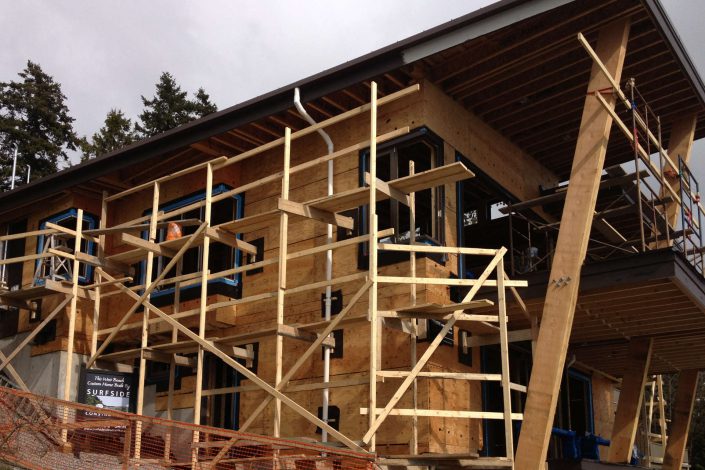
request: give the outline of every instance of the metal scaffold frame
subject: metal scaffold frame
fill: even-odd
[[[274,400],[273,437],[281,434],[282,404],[352,450],[375,452],[377,432],[388,416],[409,416],[413,427],[410,455],[418,455],[418,417],[443,417],[504,420],[507,455],[501,462],[511,468],[513,459],[512,420],[522,420],[522,413],[511,413],[511,390],[527,393],[525,387],[510,382],[505,289],[509,288],[522,306],[515,288],[527,286],[525,281],[510,280],[504,269],[505,248],[486,249],[418,244],[415,240],[415,192],[471,178],[473,174],[458,162],[415,173],[412,161],[409,176],[386,182],[377,177],[377,145],[410,132],[407,126],[378,136],[377,108],[419,91],[418,84],[377,99],[377,83],[370,82],[370,102],[294,133],[287,127],[283,137],[233,157],[220,157],[111,195],[103,193],[99,228],[82,231],[80,208],[75,230],[48,223],[44,230],[0,237],[0,241],[44,235],[74,238],[73,252],[48,249],[46,253],[2,260],[3,265],[54,256],[72,262],[71,282],[49,280],[42,286],[23,291],[0,292],[1,304],[31,310],[30,299],[59,293],[66,297],[9,356],[0,353],[0,370],[6,368],[16,382],[27,388],[9,362],[68,304],[69,328],[67,371],[71,370],[78,299],[93,299],[93,331],[87,369],[105,361],[118,362],[138,359],[137,414],[143,414],[146,365],[150,359],[169,363],[168,419],[172,417],[175,367],[189,364],[196,369],[194,400],[194,423],[200,424],[201,399],[219,391],[204,390],[204,353],[211,353],[253,383],[249,389],[263,390],[267,395],[239,427],[245,432]],[[369,427],[363,436],[346,436],[284,393],[293,377],[320,347],[336,347],[331,334],[340,324],[369,324],[369,401],[360,413],[369,415]],[[501,374],[428,372],[423,370],[447,333],[452,332],[457,322],[480,322],[497,333],[501,356]],[[369,147],[370,165],[364,186],[305,202],[290,200],[290,175]],[[425,410],[417,407],[417,380],[496,381],[502,384],[504,412]],[[369,247],[369,268],[365,271],[294,287],[287,285],[287,261],[366,242]],[[370,117],[369,139],[292,167],[292,141],[366,112]],[[285,303],[289,295],[352,282],[363,284],[337,315],[326,321],[310,325],[287,325]],[[207,314],[217,309],[266,299],[276,299],[276,326],[266,330],[216,338],[206,336]],[[368,208],[369,233],[290,253],[288,231],[291,218],[303,218],[352,230],[355,221],[340,213],[366,204]],[[257,254],[257,248],[240,237],[244,234],[279,222],[279,255],[219,272],[209,271],[210,243],[219,242],[248,254]],[[208,281],[277,264],[279,268],[276,291],[216,302],[209,299]],[[282,182],[276,209],[213,225],[212,204],[265,184]],[[490,261],[478,279],[448,279],[417,276],[415,256],[421,252],[489,257]],[[282,171],[213,195],[214,172],[276,148],[283,150]],[[395,199],[410,210],[411,231],[410,244],[379,243],[394,230],[378,230],[377,201]],[[383,328],[393,321],[403,325],[411,340],[410,371],[382,370]],[[160,192],[165,182],[196,173],[204,174],[205,199],[173,210],[162,210]],[[254,357],[253,348],[244,346],[258,337],[276,337],[275,382],[271,385],[246,366]],[[107,226],[113,203],[142,191],[152,193],[151,211],[147,215],[112,226]],[[470,289],[460,303],[417,305],[416,285],[462,286]],[[196,231],[172,240],[158,241],[157,232],[173,217],[201,208],[204,220],[188,220]],[[392,284],[409,285],[409,304],[390,310],[377,310],[378,287]],[[378,251],[408,252],[410,270],[407,276],[380,275],[378,263]],[[133,302],[117,323],[101,329],[101,298],[120,294]],[[419,318],[444,320],[444,326],[419,357],[416,350]],[[140,330],[140,348],[109,353],[105,351],[120,333],[132,329]],[[284,370],[284,336],[311,342],[289,370]],[[151,295],[158,287],[176,284],[172,314],[152,304]],[[200,283],[198,307],[181,311],[179,288]],[[186,251],[201,246],[201,271],[182,275],[181,262]],[[388,402],[378,406],[378,379],[403,380]],[[470,310],[492,306],[494,302],[476,298],[483,288],[496,288],[496,315],[474,315]],[[165,323],[172,329],[169,343],[150,344],[150,325]],[[133,274],[131,264],[145,260],[144,285],[128,286]],[[95,283],[80,286],[78,276],[81,264],[95,267]],[[106,240],[114,236],[133,249],[115,254],[106,253]],[[366,294],[369,300],[367,316],[354,317],[348,314]],[[213,469],[236,442],[235,438],[225,443],[208,464]],[[142,430],[140,421],[134,428],[136,443],[134,458],[139,461]],[[400,400],[411,389],[414,406],[410,409],[396,408]],[[200,437],[197,429],[193,434],[193,466],[197,464]],[[81,252],[82,239],[97,244],[96,255]],[[155,255],[171,258],[155,278]],[[197,332],[184,325],[180,319],[198,317]],[[63,399],[68,399],[71,388],[71,374],[66,373]],[[130,234],[136,231],[147,231],[147,240]],[[332,385],[325,381],[309,389],[325,389]],[[167,435],[165,455],[168,459],[171,442]],[[138,323],[130,321],[141,309],[142,317]],[[195,358],[184,355],[196,352]]]

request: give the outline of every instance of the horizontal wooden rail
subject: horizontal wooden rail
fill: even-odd
[[[416,377],[439,379],[469,380],[474,381],[501,381],[501,374],[469,373],[439,372],[419,372]],[[408,371],[388,371],[378,371],[377,375],[381,377],[390,378],[405,378],[412,373]]]
[[[497,280],[486,280],[481,282],[475,279],[454,279],[418,277],[386,276],[378,276],[376,280],[380,283],[391,284],[424,284],[437,285],[460,286],[474,286],[478,284],[489,287],[497,287]],[[508,287],[528,287],[528,282],[524,280],[507,280],[503,284]]]
[[[495,256],[499,250],[495,249],[475,248],[457,247],[435,246],[420,244],[410,245],[402,244],[378,243],[378,249],[386,251],[419,252],[430,253],[457,254],[477,255],[488,256]]]
[[[504,412],[463,411],[445,410],[397,409],[393,409],[387,414],[394,416],[408,416],[431,417],[457,418],[480,419],[504,420]],[[523,413],[511,413],[511,420],[523,420]],[[360,408],[360,413],[364,415],[368,415],[368,408]],[[385,410],[382,408],[376,408],[376,414],[380,414]]]

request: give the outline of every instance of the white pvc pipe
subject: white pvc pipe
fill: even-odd
[[[294,103],[297,110],[302,117],[312,125],[316,124],[315,120],[309,115],[301,103],[299,88],[295,88],[294,95]],[[323,357],[324,366],[323,375],[323,382],[326,383],[330,381],[330,348],[324,346]],[[329,389],[325,387],[322,391],[322,421],[328,423],[329,399]],[[327,195],[332,196],[334,189],[333,185],[334,173],[334,167],[333,160],[329,160],[327,168],[328,172],[327,177]],[[331,302],[332,290],[330,285],[326,287],[325,296],[325,320],[330,322],[331,316]],[[332,280],[332,269],[333,259],[332,250],[326,250],[326,280]],[[329,135],[321,128],[316,131],[320,134],[327,146],[327,150],[329,155],[334,152],[334,145]],[[327,224],[327,243],[333,243],[333,224]],[[322,442],[327,442],[327,431],[323,428],[321,438]]]

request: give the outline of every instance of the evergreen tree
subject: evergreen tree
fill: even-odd
[[[151,137],[216,111],[217,107],[211,102],[208,94],[201,88],[196,92],[194,100],[189,100],[187,92],[182,90],[170,73],[163,72],[156,86],[156,95],[151,99],[141,97],[145,109],[139,116],[139,121],[135,127],[142,137]]]
[[[200,118],[217,111],[217,106],[211,101],[209,96],[201,86],[198,90],[192,103],[192,111],[196,118]]]
[[[104,126],[99,129],[91,138],[85,137],[81,139],[80,145],[82,153],[81,161],[92,158],[117,150],[138,140],[137,134],[133,128],[131,120],[125,117],[122,111],[118,109],[111,109],[108,113],[104,122]]]
[[[78,140],[73,128],[74,119],[70,116],[60,84],[44,72],[39,64],[28,61],[25,69],[19,73],[20,81],[0,82],[0,186],[4,191],[10,188],[13,155],[16,145],[18,150],[17,173],[21,175],[29,164],[32,174],[36,178],[54,173],[59,170],[61,163],[68,162],[67,150],[77,150]]]

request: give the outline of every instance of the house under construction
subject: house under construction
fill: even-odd
[[[265,436],[294,438],[364,453],[379,466],[438,468],[560,468],[581,458],[621,464],[636,463],[668,469],[682,468],[699,369],[705,368],[704,213],[697,181],[689,167],[693,141],[705,135],[705,88],[658,0],[505,0],[320,74],[0,195],[1,262],[0,371],[7,383],[40,395]],[[192,468],[216,468],[236,461],[237,438],[210,441],[196,430],[185,444],[160,435],[165,456],[148,462],[169,468],[180,451]],[[141,443],[156,439],[153,429],[139,425],[132,432],[125,465],[146,465]],[[679,374],[674,403],[664,403],[663,374]],[[64,440],[75,425],[66,415],[58,417]],[[295,464],[255,468],[316,468]]]

